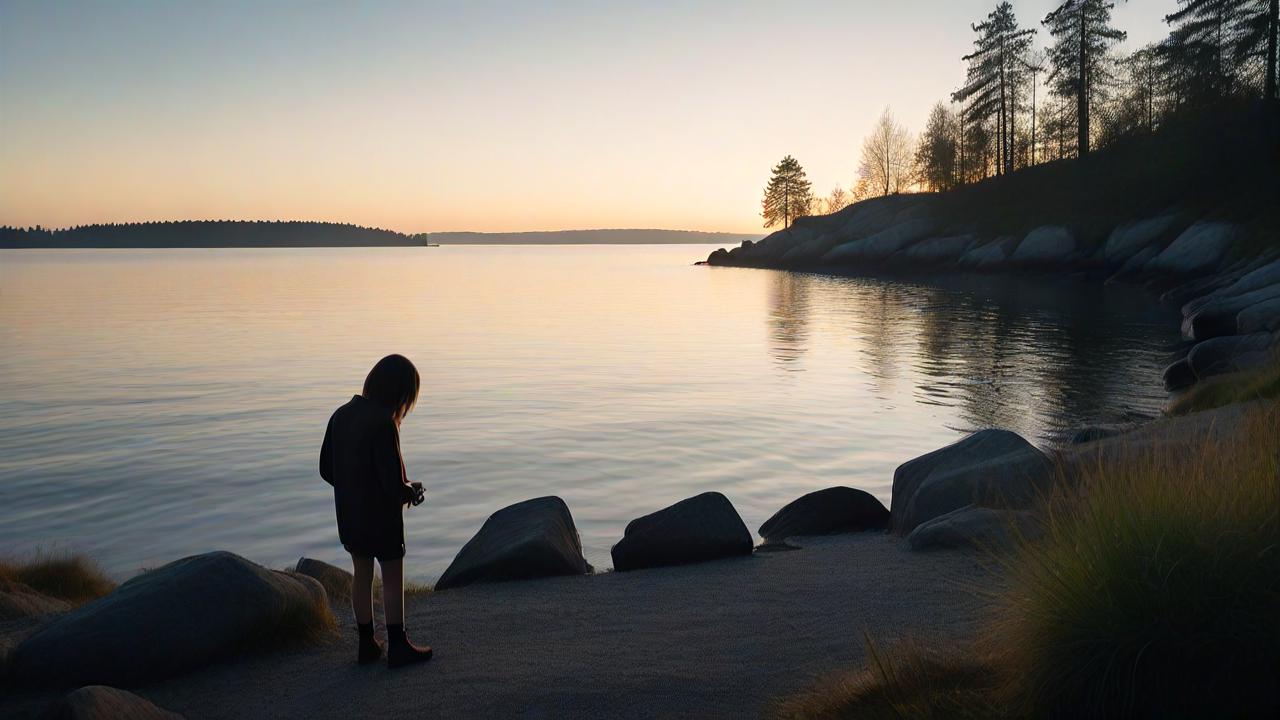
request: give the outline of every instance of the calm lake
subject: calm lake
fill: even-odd
[[[191,553],[224,548],[279,568],[305,555],[346,563],[334,528],[331,490],[316,473],[318,451],[329,413],[357,392],[371,363],[391,351],[410,356],[423,374],[423,396],[401,430],[409,477],[425,482],[429,501],[405,514],[410,576],[433,581],[492,511],[523,499],[555,493],[573,511],[589,561],[602,568],[628,520],[704,490],[720,490],[732,500],[753,530],[780,506],[807,491],[841,483],[867,489],[887,504],[895,466],[981,427],[1006,426],[1045,446],[1082,425],[1157,414],[1165,399],[1159,373],[1178,341],[1178,315],[1136,290],[982,278],[934,284],[691,266],[712,246],[493,246],[369,249],[0,251],[0,556],[43,551],[87,551],[119,578]]]

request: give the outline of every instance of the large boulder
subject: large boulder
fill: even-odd
[[[1179,216],[1175,214],[1168,214],[1144,220],[1122,224],[1113,230],[1103,246],[1103,260],[1110,267],[1117,267],[1144,249],[1155,244],[1178,226],[1180,222]]]
[[[1063,226],[1043,226],[1031,231],[1017,247],[1010,258],[1010,262],[1017,265],[1028,266],[1060,265],[1066,263],[1076,249],[1076,241],[1072,233]]]
[[[1242,334],[1250,334],[1260,332],[1280,332],[1280,298],[1274,298],[1251,305],[1241,310],[1236,317],[1236,323],[1237,331]]]
[[[558,497],[548,496],[524,501],[504,508],[492,514],[472,539],[466,543],[435,585],[437,591],[479,583],[529,579],[553,576],[582,575],[593,571],[582,555],[579,535],[566,503]]]
[[[724,265],[728,264],[729,258],[729,252],[724,248],[718,248],[710,253],[706,261],[707,265]]]
[[[1053,471],[1052,463],[1045,455],[1016,433],[999,429],[986,429],[973,434],[953,444],[899,465],[894,475],[891,502],[891,528],[895,534],[906,535],[922,523],[968,504],[1005,507],[1027,507],[1046,490]]]
[[[1147,264],[1159,254],[1160,248],[1153,246],[1148,246],[1131,257],[1106,281],[1110,283],[1120,282],[1131,279],[1141,274]]]
[[[909,247],[897,254],[894,258],[905,264],[916,266],[929,266],[955,262],[976,242],[973,235],[958,235],[946,237],[923,240]]]
[[[944,548],[972,548],[984,550],[998,550],[1008,548],[1019,539],[1032,540],[1041,536],[1041,527],[1035,515],[1026,511],[1002,511],[974,505],[967,505],[918,525],[908,536],[907,540],[912,550],[920,550]]]
[[[699,562],[734,556],[749,555],[752,551],[752,537],[745,524],[729,500],[719,492],[707,492],[684,500],[658,511],[631,521],[626,527],[623,538],[613,546],[611,553],[615,570],[622,571]]]
[[[1017,239],[1011,236],[1004,236],[987,243],[970,248],[961,257],[958,264],[964,268],[981,271],[997,269],[1008,261],[1008,256],[1017,246]]]
[[[1184,320],[1183,327],[1184,334],[1191,339],[1202,340],[1220,336],[1231,335],[1241,332],[1237,326],[1237,315],[1245,309],[1262,302],[1280,299],[1280,284],[1262,287],[1239,295],[1220,297],[1205,304]]]
[[[78,689],[53,702],[43,716],[45,720],[182,720],[182,716],[159,707],[144,698],[126,691],[102,685],[90,685]]]
[[[852,241],[836,247],[825,254],[822,259],[826,263],[839,264],[861,261],[879,261],[930,234],[935,226],[931,221],[923,219],[915,219],[898,224],[859,240]]]
[[[1238,296],[1270,286],[1280,285],[1280,259],[1268,262],[1250,270],[1231,284],[1216,293],[1216,297]]]
[[[184,558],[133,578],[108,595],[68,612],[26,638],[12,653],[10,678],[29,685],[144,684],[197,668],[275,633],[283,625],[302,631],[316,631],[332,622],[324,589],[312,578],[268,569],[228,552],[215,552]]]
[[[1219,266],[1238,236],[1239,230],[1233,223],[1202,221],[1194,224],[1183,232],[1166,248],[1152,259],[1144,268],[1146,272],[1157,272],[1178,275],[1200,274],[1211,271]]]
[[[1187,360],[1197,379],[1203,380],[1208,377],[1258,367],[1270,361],[1273,355],[1274,337],[1269,333],[1261,332],[1248,335],[1219,337],[1209,339],[1194,346],[1188,355]]]
[[[1188,358],[1184,357],[1170,364],[1163,372],[1162,376],[1165,389],[1170,392],[1189,387],[1197,382],[1197,378]]]
[[[320,583],[331,600],[345,600],[350,598],[353,580],[353,576],[351,572],[319,560],[304,557],[299,559],[295,567],[295,573],[313,578]]]
[[[760,526],[759,534],[768,544],[781,541],[790,536],[819,535],[870,530],[883,530],[888,527],[889,512],[880,501],[865,491],[847,487],[832,487],[806,494],[787,504]]]

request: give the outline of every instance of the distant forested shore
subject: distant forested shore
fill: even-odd
[[[762,235],[650,229],[620,229],[490,233],[458,232],[406,234],[384,229],[337,223],[300,221],[173,221],[86,225],[63,229],[0,227],[0,248],[208,248],[231,247],[344,247],[417,246],[433,244],[666,244],[733,243],[759,239]]]

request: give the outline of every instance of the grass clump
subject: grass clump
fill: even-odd
[[[1000,718],[1000,710],[992,704],[996,673],[990,663],[943,654],[916,643],[905,643],[883,652],[868,639],[869,667],[859,672],[831,675],[805,691],[784,699],[773,707],[771,715],[778,720],[898,720],[903,718],[973,720]]]
[[[1209,378],[1193,385],[1171,402],[1167,409],[1169,415],[1179,415],[1211,409],[1243,401],[1280,398],[1280,353],[1276,354],[1272,362],[1264,366],[1252,369]]]
[[[0,561],[0,578],[6,586],[19,586],[43,595],[76,604],[81,604],[103,596],[115,589],[116,584],[108,578],[94,562],[82,555],[66,554],[40,554],[34,558],[22,561]]]
[[[1000,697],[1014,715],[1040,717],[1272,717],[1277,708],[1275,679],[1280,673],[1280,413],[1275,403],[1248,410],[1233,434],[1205,432],[1180,446],[1133,452],[1080,469],[1074,490],[1048,507],[1043,540],[1022,546],[1009,563],[1010,588],[1001,604],[998,622],[989,635],[1002,647],[1006,681]]]

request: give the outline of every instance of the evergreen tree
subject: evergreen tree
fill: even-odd
[[[1276,0],[1178,0],[1179,9],[1165,18],[1172,28],[1164,47],[1166,58],[1182,82],[1180,89],[1186,98],[1194,101],[1209,102],[1234,93],[1241,85],[1260,80],[1263,98],[1276,99],[1277,53],[1277,33],[1280,29],[1280,3]]]
[[[1116,43],[1124,40],[1127,34],[1111,26],[1111,12],[1115,4],[1106,0],[1067,0],[1047,15],[1043,21],[1055,41],[1048,51],[1050,66],[1049,81],[1059,96],[1075,98],[1077,131],[1077,156],[1082,157],[1088,153],[1090,145],[1090,109],[1102,86],[1110,77],[1107,65],[1107,51]]]
[[[978,35],[974,52],[961,58],[969,63],[966,84],[952,96],[955,100],[968,103],[966,110],[971,119],[982,122],[994,118],[998,156],[997,161],[998,173],[1011,172],[1013,167],[1015,125],[1017,102],[1026,65],[1025,60],[1035,29],[1019,29],[1011,3],[1002,1],[984,22],[971,26]]]
[[[790,227],[795,218],[809,214],[812,200],[811,183],[807,180],[803,167],[789,154],[781,160],[772,170],[772,175],[765,190],[762,203],[764,223],[764,227],[773,227],[781,221],[785,229]]]

